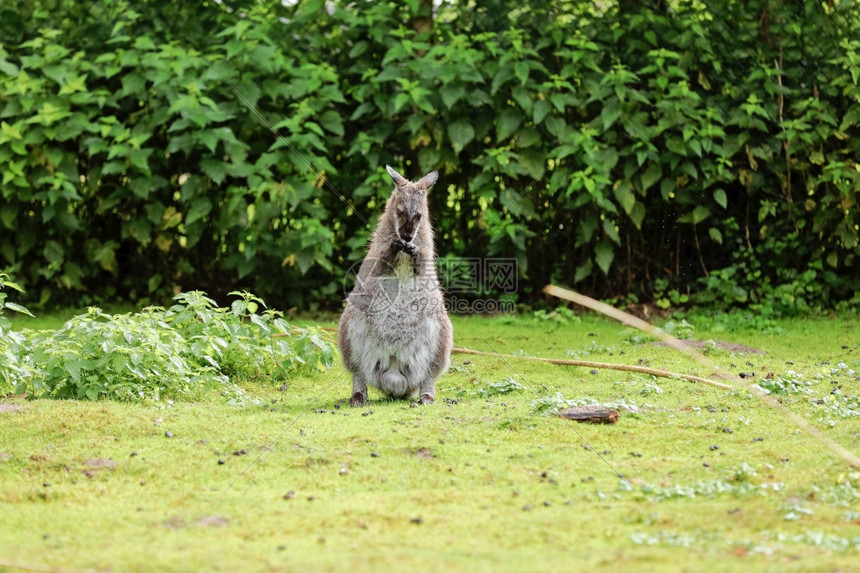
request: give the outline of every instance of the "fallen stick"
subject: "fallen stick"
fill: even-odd
[[[733,386],[693,375],[684,374],[661,370],[640,366],[576,360],[546,358],[527,356],[508,355],[492,352],[487,352],[458,347],[453,347],[452,353],[488,356],[502,358],[524,359],[562,365],[591,368],[604,369],[642,373],[664,378],[679,378],[694,382],[699,382],[711,385],[722,389],[733,390]]]

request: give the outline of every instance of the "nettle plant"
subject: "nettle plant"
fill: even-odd
[[[321,370],[331,365],[333,354],[332,346],[316,328],[291,328],[281,312],[267,309],[263,300],[246,291],[229,293],[242,298],[233,302],[230,308],[219,308],[215,302],[200,291],[193,291],[175,296],[176,304],[160,314],[164,321],[183,335],[196,359],[203,365],[218,365],[219,370],[228,376],[284,378],[297,371]]]
[[[268,309],[262,300],[247,292],[230,293],[241,297],[228,308],[221,308],[203,292],[193,291],[174,296],[176,304],[169,308],[149,307],[140,312],[110,315],[95,306],[68,321],[57,331],[35,333],[29,341],[30,352],[25,359],[33,375],[17,379],[13,392],[36,398],[137,401],[154,401],[194,396],[207,390],[219,390],[224,396],[235,397],[245,392],[234,382],[256,378],[280,383],[296,373],[324,369],[332,365],[333,347],[317,329],[291,327],[280,312]]]
[[[32,372],[23,359],[23,355],[25,347],[25,336],[21,333],[12,331],[10,322],[3,315],[3,311],[7,309],[16,312],[32,316],[29,310],[22,306],[6,300],[8,296],[4,291],[6,287],[22,292],[24,291],[18,284],[10,281],[8,275],[0,272],[0,396],[11,392],[31,376]]]

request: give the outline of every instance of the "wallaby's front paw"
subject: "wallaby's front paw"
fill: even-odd
[[[366,400],[365,396],[360,392],[355,392],[350,399],[350,406],[355,407],[359,407],[364,405]]]
[[[428,405],[435,404],[435,400],[433,396],[427,393],[421,395],[420,399],[420,403],[423,405]]]
[[[408,243],[401,238],[397,238],[395,244],[398,249],[412,256],[413,256],[417,253],[418,249],[416,245],[412,243]]]

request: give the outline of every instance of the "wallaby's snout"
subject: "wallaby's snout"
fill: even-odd
[[[411,242],[414,237],[415,233],[414,227],[411,222],[404,225],[399,229],[400,238],[407,243]]]

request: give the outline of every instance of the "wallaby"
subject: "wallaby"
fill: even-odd
[[[407,180],[391,167],[385,166],[396,185],[373,235],[368,252],[362,263],[339,324],[339,345],[345,365],[353,375],[353,389],[350,406],[362,406],[367,398],[367,385],[376,387],[391,398],[414,398],[418,394],[421,404],[434,404],[436,379],[448,369],[453,342],[453,329],[444,307],[444,300],[435,269],[434,238],[428,211],[427,191],[438,180],[438,171],[433,171],[415,183]]]

